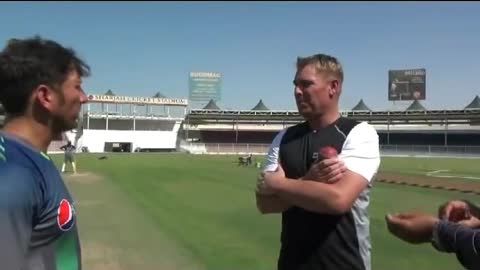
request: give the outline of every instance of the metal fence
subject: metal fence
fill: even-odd
[[[248,144],[222,143],[218,144],[210,143],[205,144],[205,149],[207,153],[226,154],[250,154],[248,153],[257,154],[263,154],[267,153],[270,145],[268,144]]]
[[[380,150],[382,154],[398,154],[400,155],[405,154],[442,155],[480,155],[480,146],[449,146],[427,145],[381,145]],[[224,143],[212,143],[200,144],[192,143],[190,145],[191,149],[197,149],[199,153],[214,154],[263,154],[267,153],[270,145],[268,144],[246,144]]]
[[[435,155],[441,155],[458,156],[469,155],[480,156],[480,146],[467,146],[469,145],[461,146],[449,146],[427,145],[381,145],[381,150],[382,154],[412,154]]]

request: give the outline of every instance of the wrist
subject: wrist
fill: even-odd
[[[274,192],[275,193],[280,193],[288,189],[288,182],[286,177],[279,177],[279,179],[277,179],[271,187],[271,188]]]

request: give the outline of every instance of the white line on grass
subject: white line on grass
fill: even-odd
[[[469,176],[455,175],[448,175],[442,174],[444,175],[440,175],[438,174],[444,172],[448,172],[451,170],[435,170],[437,171],[427,172],[426,175],[427,176],[442,178],[460,178],[474,180],[480,180],[480,177]]]
[[[435,176],[433,175],[441,172],[447,172],[450,170],[435,170],[437,171],[427,172],[426,175],[429,176]]]

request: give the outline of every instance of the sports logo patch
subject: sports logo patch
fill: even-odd
[[[57,223],[59,227],[62,231],[66,231],[70,230],[73,227],[74,223],[74,210],[68,200],[64,199],[62,199],[59,205],[57,212]]]

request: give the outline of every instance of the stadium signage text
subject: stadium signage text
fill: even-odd
[[[220,78],[221,76],[221,74],[217,72],[190,72],[190,77],[195,78]]]
[[[139,97],[121,96],[99,95],[88,95],[89,102],[117,103],[130,104],[142,104],[165,105],[176,105],[187,106],[188,104],[187,99],[164,98],[146,97]]]
[[[425,76],[425,72],[426,73],[424,69],[418,69],[414,70],[404,70],[405,77],[406,76]]]

